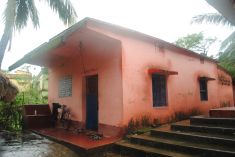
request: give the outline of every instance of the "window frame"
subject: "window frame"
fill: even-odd
[[[168,107],[168,91],[167,86],[168,88],[167,83],[167,75],[159,73],[154,73],[151,75],[152,87],[152,104],[153,108],[163,108]],[[158,77],[156,76],[164,77],[164,85],[163,85],[165,89],[164,94],[164,98],[161,99],[164,99],[164,104],[157,103],[157,98],[155,98],[154,92],[158,90],[162,90],[160,89],[156,89],[159,87],[155,86],[154,87],[154,83],[155,85],[157,84],[155,83],[154,82],[154,77]],[[155,81],[157,81],[156,79]],[[161,86],[160,88],[162,88]],[[160,99],[159,101],[161,101]]]
[[[199,79],[199,87],[200,101],[205,101],[203,102],[208,101],[208,81],[206,79],[200,78]]]
[[[64,76],[59,79],[58,86],[59,84],[58,89],[58,96],[59,98],[72,97],[73,93],[72,95],[72,86],[73,80],[72,75],[66,75],[68,76]]]

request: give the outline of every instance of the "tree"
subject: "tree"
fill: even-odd
[[[212,43],[213,44],[217,39],[215,38],[205,38],[202,32],[198,33],[190,34],[184,37],[179,38],[175,43],[178,46],[194,51],[204,55],[207,56],[207,54]]]
[[[34,27],[37,28],[39,27],[39,18],[37,8],[34,2],[34,0],[7,0],[7,2],[3,17],[5,26],[0,42],[0,68],[1,70],[2,61],[4,57],[5,52],[8,46],[8,49],[12,48],[11,47],[13,34],[15,30],[19,31],[26,27],[29,19],[31,19],[32,22]],[[68,25],[74,23],[77,16],[76,12],[71,3],[70,0],[45,0],[53,11],[58,14],[60,19],[64,22],[65,25]],[[38,0],[41,2],[43,1]]]
[[[218,54],[218,56],[219,64],[229,71],[233,78],[235,78],[235,31],[227,37],[221,44],[220,50],[223,51]],[[200,23],[205,23],[219,25],[228,26],[226,27],[234,28],[234,25],[219,13],[210,13],[206,14],[198,15],[194,17],[193,16],[192,23],[202,24]]]

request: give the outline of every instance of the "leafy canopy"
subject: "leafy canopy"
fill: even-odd
[[[204,55],[207,55],[208,52],[210,47],[217,39],[215,38],[205,38],[203,33],[201,31],[200,33],[196,33],[190,34],[184,37],[179,38],[175,43],[176,45],[193,51],[197,52]]]
[[[219,56],[218,58],[219,64],[227,70],[232,76],[234,80],[235,78],[235,31],[227,37],[224,41],[222,41],[220,49],[221,52],[217,55]],[[208,13],[206,14],[198,15],[192,18],[192,23],[200,24],[205,23],[209,24],[220,25],[231,28],[234,28],[234,25],[219,13]]]

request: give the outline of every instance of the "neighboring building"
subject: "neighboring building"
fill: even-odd
[[[76,24],[54,37],[47,43],[43,44],[25,56],[9,68],[11,70],[25,63],[48,67],[49,71],[49,103],[58,102],[66,105],[71,109],[72,115],[72,119],[81,123],[88,129],[98,130],[106,134],[106,127],[115,130],[127,125],[130,118],[146,114],[158,119],[161,122],[166,122],[176,112],[191,112],[194,108],[206,113],[209,109],[219,107],[224,104],[233,105],[233,93],[230,75],[219,66],[216,61],[186,49],[181,48],[159,39],[125,28],[86,17],[85,19]]]
[[[29,86],[30,87],[32,79],[32,74],[29,72],[21,70],[18,70],[13,73],[6,73],[6,75],[13,84],[18,88],[20,92],[25,92],[23,91],[28,90]]]

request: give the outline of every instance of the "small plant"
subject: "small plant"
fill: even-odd
[[[136,134],[141,134],[150,130],[151,128],[156,126],[160,124],[159,123],[158,119],[155,119],[155,121],[152,121],[151,116],[147,115],[143,115],[137,118],[131,118],[128,123],[127,130],[127,134],[133,134],[138,133]]]
[[[229,107],[230,105],[230,101],[224,101],[220,103],[220,107]]]
[[[151,126],[151,117],[148,115],[145,115],[141,116],[141,123],[142,127],[147,127]]]
[[[156,126],[160,125],[159,119],[155,118],[154,118],[152,122],[152,127],[156,127]]]
[[[135,130],[136,129],[135,126],[135,120],[132,118],[131,118],[128,123],[127,130],[127,134],[132,134]]]
[[[137,119],[136,117],[135,121],[135,125],[134,123],[135,129],[141,128],[141,123],[138,117]]]

